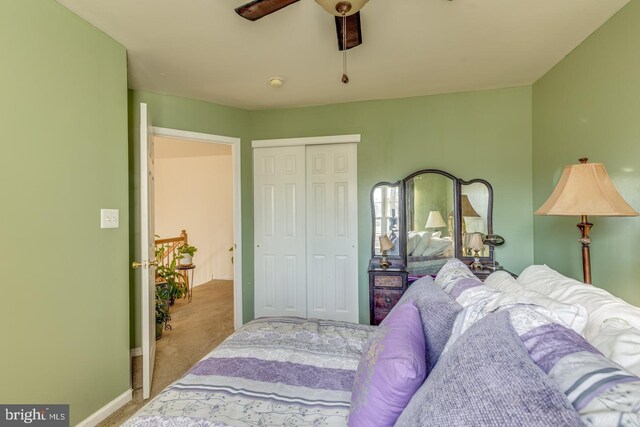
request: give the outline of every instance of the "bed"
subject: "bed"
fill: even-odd
[[[257,319],[245,325],[199,362],[183,377],[165,389],[125,425],[139,426],[216,425],[294,426],[346,425],[349,413],[351,390],[355,374],[364,346],[372,335],[375,327],[345,322],[290,317]]]
[[[611,425],[640,426],[640,310],[601,290],[569,279],[543,265],[528,267],[517,280],[501,271],[480,282],[462,261],[454,259],[447,262],[435,279],[427,276],[413,284],[379,327],[334,321],[285,317],[256,319],[241,328],[197,364],[182,378],[170,385],[128,421],[125,426],[422,426],[445,425],[516,426],[606,426]]]
[[[439,232],[434,233],[423,231],[409,231],[407,235],[407,268],[413,275],[431,275],[435,276],[442,267],[448,260],[454,256],[454,247],[453,242],[449,237],[441,238]]]

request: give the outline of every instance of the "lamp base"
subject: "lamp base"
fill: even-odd
[[[380,267],[384,269],[385,269],[391,266],[391,262],[388,261],[386,251],[383,251],[381,260],[380,261]]]
[[[591,274],[590,251],[590,246],[591,240],[589,234],[591,228],[593,224],[588,222],[586,214],[581,216],[582,221],[579,223],[577,225],[581,233],[581,237],[579,240],[582,246],[583,275],[585,284],[591,284],[592,282]]]
[[[471,269],[474,270],[480,270],[484,269],[484,267],[482,263],[480,261],[478,257],[475,257],[473,262],[470,266]]]

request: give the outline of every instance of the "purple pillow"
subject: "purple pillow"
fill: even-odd
[[[527,427],[584,426],[578,415],[565,396],[552,381],[532,360],[511,322],[509,312],[504,311],[490,314],[470,327],[443,356],[397,420],[396,427],[471,426],[496,427],[512,426]],[[620,425],[617,419],[610,425]]]
[[[393,426],[418,388],[422,385],[426,377],[425,344],[420,315],[414,303],[407,303],[393,310],[379,327],[365,349],[358,366],[352,390],[349,426]]]
[[[383,325],[398,307],[410,302],[418,308],[421,319],[425,345],[425,352],[427,375],[435,365],[451,335],[455,320],[462,307],[449,295],[433,282],[432,277],[426,276],[412,284],[382,323]]]

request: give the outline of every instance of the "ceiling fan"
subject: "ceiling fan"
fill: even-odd
[[[319,5],[323,7],[326,11],[335,16],[335,21],[338,43],[338,50],[343,52],[343,71],[342,82],[346,84],[349,80],[346,71],[346,50],[356,47],[362,43],[362,36],[360,16],[360,10],[369,0],[362,0],[341,1],[331,0],[315,0]],[[249,20],[254,21],[299,1],[300,0],[254,0],[235,9],[238,14],[244,18]]]

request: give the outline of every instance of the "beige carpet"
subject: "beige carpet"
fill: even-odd
[[[191,367],[233,332],[233,281],[214,280],[194,288],[192,303],[185,300],[177,301],[171,309],[171,331],[164,331],[162,338],[157,341],[156,355],[151,397],[155,396],[168,385],[182,376]],[[132,416],[147,402],[142,400],[141,357],[134,357],[133,362],[133,400],[106,419],[98,426],[118,426]]]

